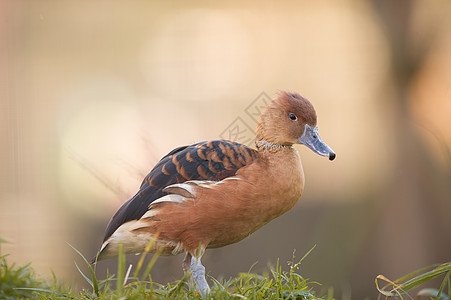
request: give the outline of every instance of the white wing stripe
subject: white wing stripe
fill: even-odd
[[[157,199],[150,204],[151,205],[164,202],[174,202],[178,203],[182,202],[187,199],[186,198],[180,195],[176,194],[169,194]]]

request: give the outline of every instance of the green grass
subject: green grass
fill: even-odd
[[[1,246],[5,241],[0,238],[0,299],[22,299],[26,298],[35,299],[204,299],[195,288],[190,287],[190,274],[186,274],[178,282],[163,284],[152,281],[151,270],[158,256],[158,252],[145,264],[145,260],[151,245],[143,253],[136,266],[126,266],[125,256],[121,250],[118,259],[117,275],[106,273],[102,279],[97,278],[95,269],[78,250],[71,246],[81,257],[89,272],[85,274],[78,265],[74,266],[90,287],[76,292],[70,286],[58,282],[54,274],[50,281],[41,280],[28,264],[21,266],[7,262],[8,255],[2,254]],[[249,272],[240,274],[235,278],[219,281],[211,277],[209,278],[213,285],[208,299],[290,299],[294,300],[333,299],[333,289],[329,287],[329,294],[319,297],[313,290],[321,285],[305,278],[299,274],[299,268],[302,262],[313,249],[297,262],[293,257],[286,270],[277,262],[276,266],[261,274]],[[451,295],[451,261],[440,265],[423,268],[392,281],[380,274],[376,279],[376,287],[382,296],[389,298],[405,298],[414,299],[407,293],[436,277],[444,276],[439,287],[422,289],[416,295],[438,300],[449,299],[447,295]],[[380,287],[381,282],[386,284]]]
[[[406,296],[412,298],[408,293],[408,292],[437,277],[444,276],[439,288],[426,288],[422,289],[417,293],[416,297],[425,297],[436,300],[449,299],[448,295],[451,295],[451,262],[450,262],[438,265],[429,266],[410,273],[394,281],[392,281],[382,275],[377,276],[375,280],[376,287],[380,293],[388,298],[391,297],[398,297],[402,299]],[[381,288],[379,285],[379,280],[386,283]]]
[[[133,272],[126,265],[124,253],[120,253],[118,257],[118,268],[116,276],[107,272],[102,280],[97,278],[95,269],[78,250],[71,246],[82,258],[89,272],[85,274],[77,264],[74,265],[91,288],[79,291],[75,291],[70,287],[57,282],[54,276],[51,283],[41,281],[28,264],[23,266],[9,265],[6,260],[7,255],[2,255],[0,246],[0,299],[15,299],[20,298],[43,299],[204,299],[195,288],[190,287],[190,274],[186,274],[182,279],[174,283],[160,284],[153,281],[150,272],[159,254],[154,255],[148,262],[144,263],[148,250],[143,253]],[[299,266],[308,253],[301,260],[288,262],[288,270],[284,270],[278,262],[274,268],[262,274],[249,273],[241,273],[235,278],[219,281],[211,277],[209,281],[213,283],[208,299],[303,299],[307,300],[320,299],[333,299],[332,296],[320,297],[316,296],[313,288],[317,288],[319,284],[307,280],[298,273]]]
[[[29,298],[33,297],[33,291],[27,290],[30,288],[43,289],[47,289],[50,287],[44,281],[39,279],[31,268],[29,264],[18,266],[14,263],[8,264],[7,260],[8,254],[2,254],[1,247],[2,243],[6,243],[6,241],[0,238],[0,299],[6,299]],[[19,287],[24,289],[16,289]]]

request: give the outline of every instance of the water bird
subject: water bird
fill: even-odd
[[[236,142],[225,140],[214,140],[201,142],[176,148],[161,159],[144,179],[137,193],[120,207],[110,220],[106,228],[104,239],[96,258],[98,260],[118,255],[120,244],[125,253],[141,253],[151,241],[155,239],[151,251],[160,251],[164,255],[174,255],[186,252],[183,267],[185,272],[190,271],[197,289],[205,296],[210,290],[205,275],[205,268],[200,261],[206,249],[220,247],[239,242],[264,225],[291,209],[300,198],[304,188],[304,174],[299,154],[293,144],[303,144],[316,153],[334,160],[336,156],[334,152],[318,135],[317,115],[311,102],[297,93],[281,91],[262,113],[256,125],[255,149]]]

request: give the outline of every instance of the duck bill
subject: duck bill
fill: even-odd
[[[334,160],[336,156],[334,152],[327,144],[323,142],[318,133],[318,129],[316,126],[313,128],[306,124],[303,135],[298,139],[299,143],[303,144],[309,148],[314,152],[320,155],[329,157],[329,160]]]

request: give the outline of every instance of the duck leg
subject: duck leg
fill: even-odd
[[[183,270],[185,275],[188,272],[190,272],[190,268],[192,259],[192,254],[191,256],[190,252],[186,252],[186,254],[183,263]],[[188,285],[190,288],[194,288],[194,285],[193,276],[189,276],[191,277],[188,280]]]
[[[183,262],[183,269],[184,273],[188,273],[186,272],[190,271],[191,260],[192,258],[191,254],[188,252],[187,251]]]
[[[206,280],[205,275],[205,268],[201,263],[201,257],[196,257],[191,255],[191,260],[190,269],[192,273],[192,277],[197,287],[197,288],[203,296],[210,292],[210,289]]]

